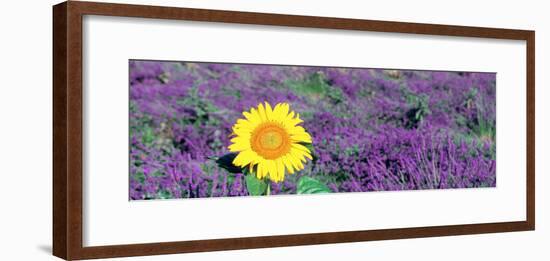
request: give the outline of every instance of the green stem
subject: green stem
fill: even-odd
[[[270,183],[268,180],[267,185],[266,195],[269,196],[271,194]]]

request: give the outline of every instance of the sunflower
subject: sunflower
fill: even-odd
[[[244,118],[238,119],[232,128],[234,137],[231,141],[229,148],[230,152],[239,152],[233,161],[233,164],[242,168],[249,166],[251,172],[256,174],[256,177],[260,179],[267,177],[274,182],[279,182],[284,180],[285,174],[285,169],[290,174],[303,169],[307,158],[312,159],[310,150],[302,144],[307,143],[312,143],[312,138],[300,124],[303,122],[300,118],[298,114],[290,110],[290,105],[286,103],[278,103],[273,109],[267,101],[264,105],[260,103],[256,108],[252,108],[248,111],[243,112]]]

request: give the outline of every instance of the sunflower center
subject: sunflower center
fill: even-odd
[[[290,151],[291,144],[289,135],[283,127],[276,123],[271,122],[267,122],[260,125],[252,132],[251,139],[251,146],[254,151],[266,159],[275,159],[280,157],[286,154]]]
[[[266,131],[259,136],[260,141],[260,145],[262,148],[271,150],[276,149],[282,145],[282,134],[276,131]]]

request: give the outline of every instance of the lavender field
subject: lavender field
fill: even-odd
[[[356,192],[490,187],[496,186],[496,145],[495,141],[496,75],[492,73],[448,72],[264,65],[140,61],[132,60],[129,64],[130,98],[129,108],[130,170],[129,196],[131,200],[180,198],[194,198],[255,195],[300,194],[320,192]],[[234,124],[246,112],[265,102],[273,105],[281,103],[289,104],[302,120],[301,125],[311,137],[310,151],[312,158],[307,160],[301,169],[292,174],[287,173],[280,182],[264,179],[268,187],[258,194],[249,176],[255,175],[232,164],[233,157],[229,148],[234,132]],[[302,184],[306,183],[320,189],[301,189]]]

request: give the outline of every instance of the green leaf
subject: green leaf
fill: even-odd
[[[328,193],[332,192],[326,185],[319,181],[313,178],[306,176],[304,176],[299,179],[297,186],[297,193],[300,194],[311,194]]]
[[[149,145],[155,140],[155,136],[154,131],[151,127],[145,125],[142,138],[142,142],[148,145]]]
[[[233,173],[242,173],[243,169],[233,164],[233,161],[237,155],[237,153],[228,153],[216,159],[216,163],[217,163],[219,167],[226,169],[228,172]]]
[[[265,192],[267,188],[267,184],[262,180],[258,179],[253,173],[251,173],[245,176],[246,186],[250,195],[255,196],[263,195]]]
[[[141,171],[139,171],[133,175],[133,178],[140,183],[143,184],[145,180],[145,176],[143,172]]]
[[[158,192],[158,197],[161,199],[171,199],[172,197],[171,193],[170,192],[166,190],[163,190]]]

